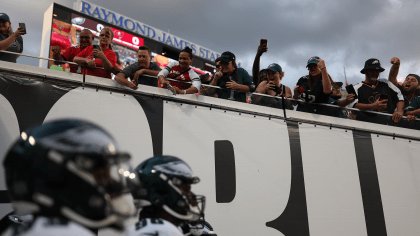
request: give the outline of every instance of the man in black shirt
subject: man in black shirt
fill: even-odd
[[[391,62],[392,66],[390,71],[388,80],[394,85],[399,88],[404,98],[404,108],[408,107],[408,106],[414,99],[420,95],[420,76],[415,74],[409,74],[405,79],[402,85],[398,84],[397,78],[399,71],[400,63],[400,59],[396,57],[395,57],[390,60],[392,61]]]
[[[129,87],[136,91],[138,83],[144,84],[157,87],[158,83],[157,84],[157,79],[151,78],[151,80],[146,82],[142,81],[138,82],[139,76],[144,75],[142,74],[147,74],[153,76],[157,76],[161,69],[157,63],[151,61],[152,57],[150,48],[146,46],[140,46],[137,54],[138,58],[138,62],[134,63],[120,71],[115,77],[115,80],[122,85]],[[131,77],[131,82],[126,78]]]
[[[294,94],[293,98],[298,99],[303,90],[304,90],[315,97],[313,102],[318,103],[327,103],[332,92],[331,78],[328,74],[325,63],[325,61],[316,56],[309,58],[306,68],[307,67],[309,71],[309,75],[301,77],[298,81],[294,89]]]
[[[403,97],[399,89],[389,81],[384,79],[379,79],[379,74],[386,69],[382,68],[378,59],[373,58],[365,61],[365,66],[360,72],[365,75],[365,81],[364,81],[353,86],[358,97],[350,106],[363,111],[369,111],[367,110],[384,112],[392,114],[392,120],[397,123],[402,119],[404,106]],[[396,112],[393,111],[397,108]]]

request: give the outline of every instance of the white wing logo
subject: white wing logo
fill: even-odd
[[[371,63],[373,64],[378,64],[379,62],[380,61],[376,60]]]

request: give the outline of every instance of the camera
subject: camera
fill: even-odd
[[[226,88],[226,83],[232,81],[231,76],[227,75],[228,74],[223,74],[221,78],[220,76],[219,83],[221,88]]]

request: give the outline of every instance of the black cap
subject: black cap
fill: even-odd
[[[231,61],[235,60],[235,56],[232,52],[226,51],[227,52],[223,52],[219,58],[221,59],[219,60],[229,63]]]
[[[335,86],[336,85],[341,88],[343,84],[343,82],[335,82]]]
[[[365,62],[365,66],[364,67],[360,72],[363,74],[365,74],[366,70],[380,70],[378,71],[383,72],[385,69],[381,67],[379,60],[374,58],[371,58]]]

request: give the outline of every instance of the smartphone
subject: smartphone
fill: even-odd
[[[93,45],[93,49],[100,49],[100,46],[98,45]]]
[[[261,39],[260,41],[260,45],[264,45],[263,44],[267,45],[267,39]]]
[[[346,90],[348,93],[349,94],[353,94],[356,96],[353,98],[357,99],[358,97],[354,88],[353,85],[348,85],[347,87],[346,85]]]
[[[19,23],[19,27],[25,31],[26,33],[26,28],[25,23]]]
[[[381,94],[379,100],[379,101],[386,100],[384,99],[388,100],[388,95],[384,94]]]

